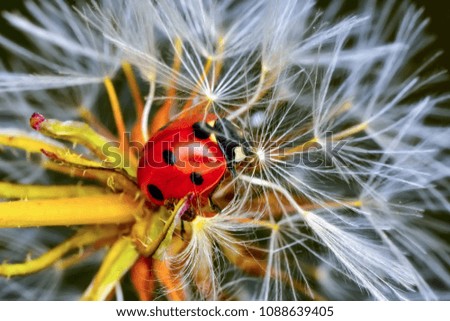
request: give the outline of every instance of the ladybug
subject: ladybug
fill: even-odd
[[[243,132],[231,122],[223,118],[219,118],[212,114],[183,117],[174,121],[162,128],[149,139],[145,146],[142,157],[140,159],[137,174],[138,183],[142,191],[153,204],[163,206],[167,200],[180,199],[187,195],[191,194],[202,201],[208,200],[224,176],[228,169],[234,177],[236,175],[235,166],[251,154],[250,144],[244,138]]]

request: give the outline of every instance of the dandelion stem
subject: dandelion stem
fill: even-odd
[[[140,211],[139,205],[134,200],[127,196],[114,194],[72,198],[66,198],[43,200],[19,201],[6,202],[0,203],[0,228],[28,227],[39,226],[54,226],[77,225],[100,224],[116,224],[133,222],[136,214]]]
[[[23,263],[9,264],[5,263],[0,265],[0,274],[7,277],[28,274],[36,272],[46,268],[53,264],[72,249],[80,248],[87,245],[103,239],[115,237],[119,234],[119,227],[115,226],[104,226],[101,228],[86,228],[79,231],[74,236],[37,258]]]

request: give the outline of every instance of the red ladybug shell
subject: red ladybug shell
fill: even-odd
[[[140,160],[137,176],[140,188],[155,205],[163,205],[165,200],[173,198],[179,199],[192,192],[195,196],[208,197],[219,183],[227,168],[226,159],[217,143],[212,139],[210,134],[204,131],[195,130],[200,123],[213,121],[218,118],[214,115],[209,115],[205,118],[202,114],[173,121],[150,138],[145,147],[143,155]]]

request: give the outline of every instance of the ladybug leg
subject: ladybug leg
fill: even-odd
[[[223,210],[213,201],[212,197],[212,193],[208,198],[209,205],[212,210],[217,212],[221,212]]]
[[[186,202],[186,206],[182,212],[180,213],[181,225],[180,237],[184,242],[184,236],[185,232],[184,221],[186,221],[190,222],[194,220],[196,216],[196,211],[193,205],[194,194],[191,194],[187,196]]]
[[[184,224],[184,220],[181,220],[181,227],[180,236],[182,241],[184,241],[184,235],[186,231],[185,230]]]
[[[234,166],[234,162],[232,161],[227,161],[227,168],[230,172],[233,178],[236,178],[237,176],[237,174],[236,170]]]

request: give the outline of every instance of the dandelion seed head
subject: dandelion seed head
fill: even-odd
[[[259,161],[263,163],[266,161],[266,153],[263,149],[259,148],[256,151],[256,155]]]

